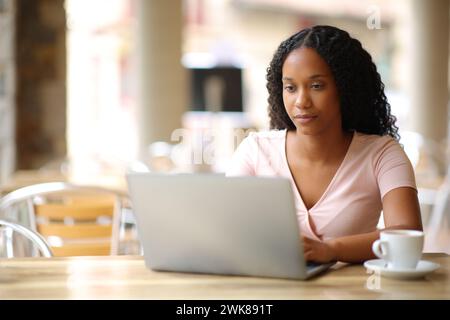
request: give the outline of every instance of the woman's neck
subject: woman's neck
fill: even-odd
[[[302,158],[302,162],[317,165],[322,165],[336,162],[337,161],[341,161],[345,156],[352,141],[353,133],[349,132],[342,132],[338,134],[310,135],[305,135],[297,131],[293,131],[292,141],[294,149],[301,151],[297,154]]]

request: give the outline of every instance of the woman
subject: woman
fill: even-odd
[[[413,169],[398,140],[398,129],[384,93],[384,86],[369,53],[362,48],[361,43],[342,30],[329,26],[315,26],[296,33],[280,44],[267,70],[267,83],[271,131],[251,134],[242,142],[236,151],[227,175],[248,175],[283,176],[292,180],[299,224],[303,235],[304,251],[307,260],[318,262],[340,261],[349,262],[361,262],[375,257],[371,249],[372,243],[380,236],[376,227],[382,210],[386,229],[422,229],[422,224]]]

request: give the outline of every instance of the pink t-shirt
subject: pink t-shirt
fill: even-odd
[[[324,193],[315,205],[308,210],[304,204],[296,186],[288,165],[285,148],[286,144],[286,130],[278,131],[254,132],[242,141],[233,156],[231,164],[227,172],[227,176],[249,175],[256,176],[276,176],[289,178],[292,184],[300,229],[303,235],[316,240],[327,240],[344,236],[370,232],[376,230],[382,208],[382,197],[391,190],[400,187],[411,187],[417,190],[413,168],[407,156],[398,142],[389,136],[368,135],[355,132],[345,158]]]

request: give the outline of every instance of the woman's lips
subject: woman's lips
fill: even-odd
[[[306,124],[311,122],[317,118],[317,116],[313,115],[297,115],[293,118],[302,124]]]

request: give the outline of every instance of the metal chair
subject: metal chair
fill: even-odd
[[[436,252],[445,252],[450,255],[450,179],[448,175],[444,182],[437,192],[435,198],[435,202],[431,212],[430,220],[426,226],[425,248],[429,251]]]
[[[7,258],[14,258],[14,250],[12,241],[8,241],[13,238],[13,231],[23,236],[39,249],[42,256],[49,258],[53,256],[52,250],[45,240],[41,235],[26,227],[16,223],[0,219],[0,233],[4,236],[0,239],[5,240],[5,250]]]
[[[7,194],[0,201],[0,217],[5,217],[10,221],[17,222],[42,235],[50,245],[55,256],[92,255],[119,255],[120,240],[126,224],[133,224],[133,218],[131,212],[131,206],[128,196],[125,192],[102,187],[84,186],[62,182],[52,182],[32,185],[18,189]]]

